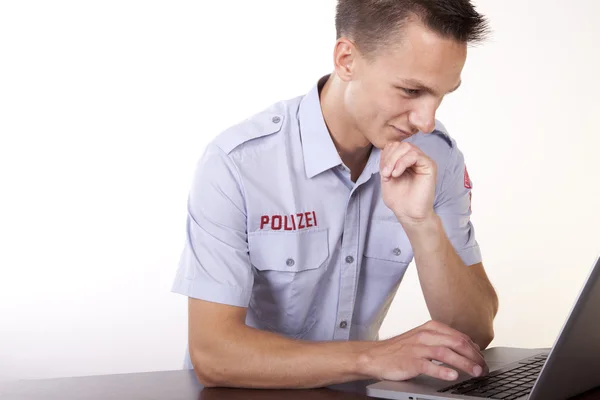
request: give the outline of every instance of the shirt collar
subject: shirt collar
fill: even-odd
[[[377,148],[373,145],[371,151],[369,158],[365,167],[365,171],[366,171],[372,175],[380,172],[380,160],[381,150]]]
[[[301,101],[298,112],[299,123],[303,154],[306,175],[309,179],[325,171],[335,167],[341,165],[342,161],[334,144],[324,120],[320,102],[319,91],[328,79],[329,75],[321,78],[319,81]]]

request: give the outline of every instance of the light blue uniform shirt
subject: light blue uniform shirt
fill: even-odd
[[[400,223],[382,201],[379,167],[380,151],[374,148],[362,173],[355,184],[350,178],[350,172],[343,164],[326,127],[320,106],[319,91],[325,81],[325,76],[307,95],[278,103],[223,132],[208,145],[197,166],[188,200],[187,237],[172,291],[194,298],[247,308],[246,325],[294,338],[323,341],[377,340],[379,329],[413,256],[412,247]],[[437,163],[438,171],[434,207],[454,248],[467,266],[482,262],[470,217],[470,185],[462,154],[439,121],[433,134],[418,133],[406,140],[417,146]],[[188,352],[184,366],[191,368]]]

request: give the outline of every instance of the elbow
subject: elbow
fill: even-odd
[[[482,332],[479,336],[475,341],[480,348],[481,350],[485,350],[490,344],[493,340],[495,335],[494,332],[493,328],[492,328],[485,332]]]
[[[488,323],[480,325],[480,329],[477,330],[476,333],[472,339],[480,348],[481,350],[485,350],[491,343],[494,340],[495,336],[493,321],[492,318]]]
[[[194,350],[190,347],[190,355],[193,367],[196,377],[200,384],[207,388],[223,386],[223,376],[216,370],[215,363],[211,356],[204,351]]]
[[[208,374],[202,368],[194,367],[195,374],[198,381],[203,387],[208,388],[215,387],[219,387],[220,385]]]
[[[486,320],[487,323],[482,324],[482,328],[478,334],[475,341],[480,347],[482,351],[487,348],[495,338],[494,325],[494,321],[496,316],[498,312],[499,305],[498,298],[494,290],[492,290],[490,302]]]
[[[494,325],[494,321],[499,309],[499,304],[497,295],[494,293],[492,304],[492,311],[490,321],[488,325],[488,329],[485,331],[484,336],[480,345],[482,350],[488,347],[495,337]]]

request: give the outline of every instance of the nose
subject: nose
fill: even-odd
[[[437,105],[432,102],[423,102],[409,114],[409,121],[413,127],[424,133],[431,133],[435,128],[435,114],[437,109]]]

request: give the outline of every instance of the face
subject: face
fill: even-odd
[[[344,94],[344,106],[354,130],[377,148],[383,148],[389,141],[401,141],[418,132],[429,133],[433,131],[435,126],[435,114],[445,95],[457,89],[460,84],[462,70],[466,60],[467,45],[450,39],[442,38],[416,21],[407,23],[401,35],[395,43],[380,50],[369,60],[364,58],[350,41],[346,48],[338,43],[336,50],[337,65],[336,70],[346,83]],[[344,50],[348,50],[347,58],[338,57]]]

